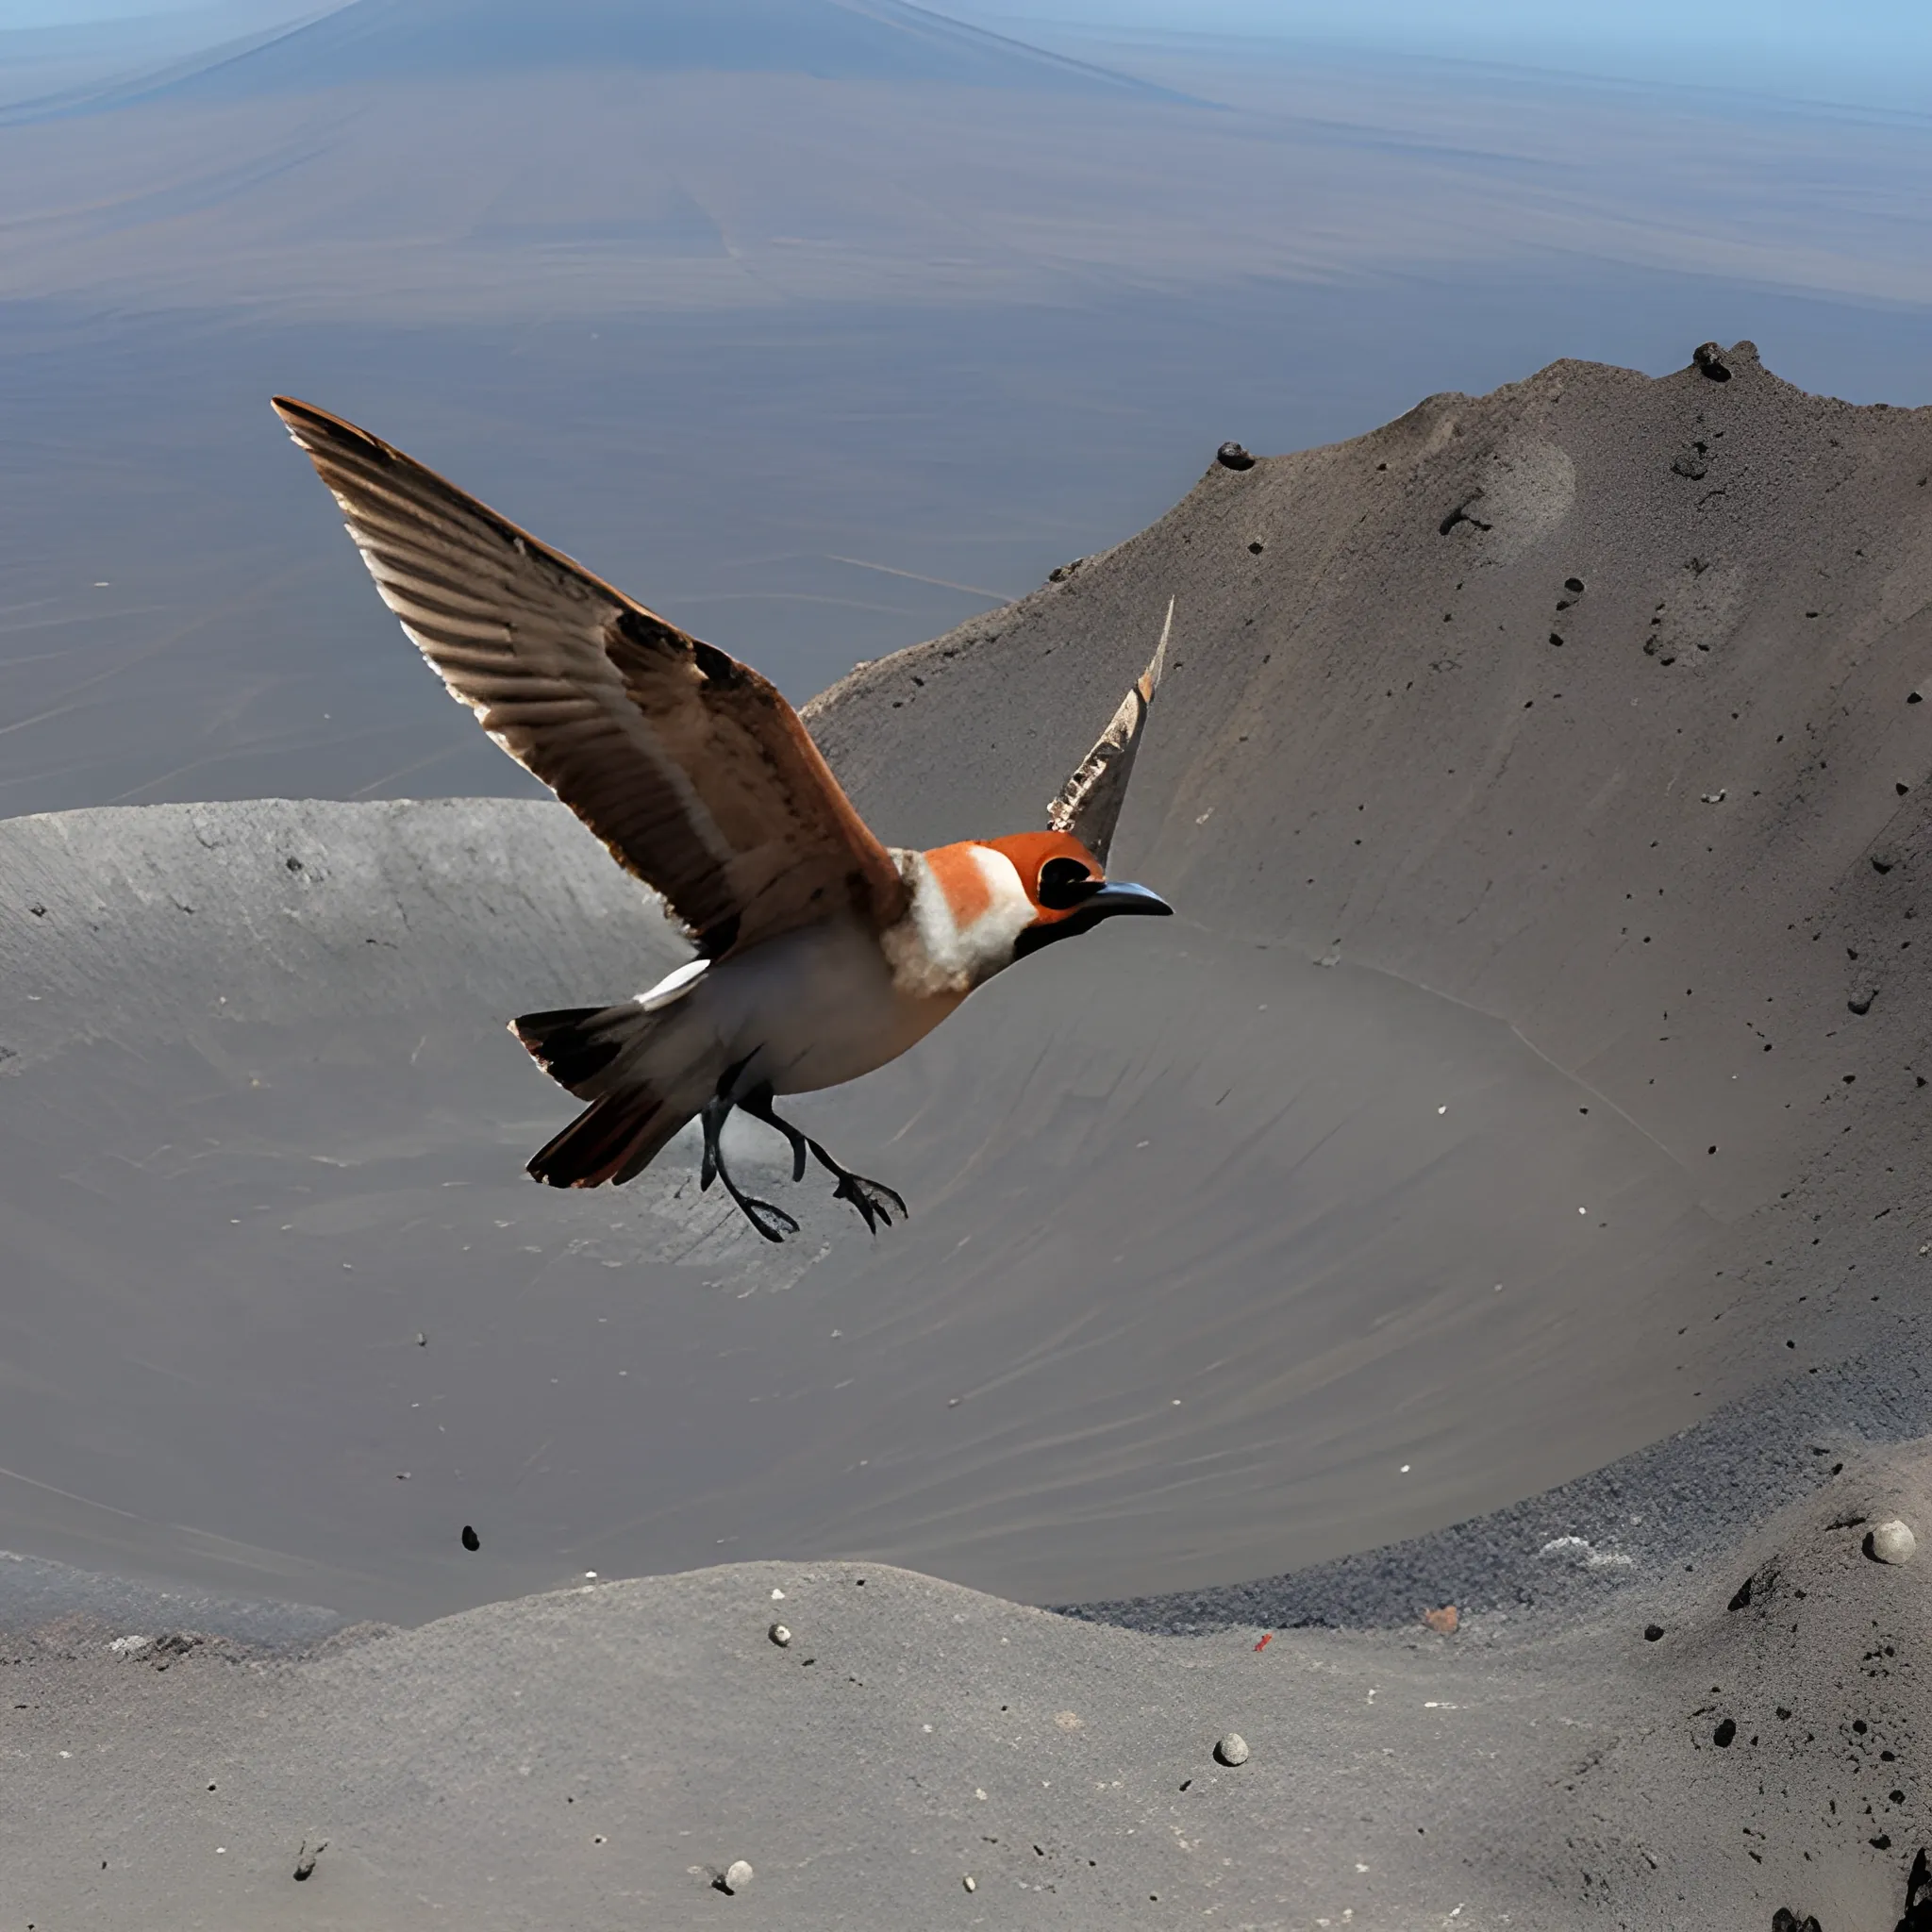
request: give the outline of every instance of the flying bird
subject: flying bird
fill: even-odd
[[[470,708],[495,743],[547,785],[601,839],[620,865],[659,893],[694,945],[694,957],[645,991],[615,1005],[524,1014],[509,1028],[546,1072],[589,1107],[526,1164],[533,1177],[556,1187],[587,1188],[634,1179],[692,1118],[703,1123],[702,1188],[718,1181],[761,1236],[777,1242],[800,1224],[781,1208],[743,1192],[725,1164],[720,1132],[734,1108],[772,1126],[790,1142],[795,1185],[815,1158],[873,1232],[907,1206],[892,1188],[852,1172],[774,1109],[778,1097],[843,1084],[897,1058],[1014,960],[1123,914],[1167,915],[1173,909],[1147,887],[1107,879],[1106,856],[1164,658],[1173,605],[1153,660],[1047,812],[1047,828],[919,851],[886,847],[860,819],[789,703],[760,674],[660,617],[373,435],[309,405],[281,396],[273,405],[334,496],[380,594],[454,697]]]

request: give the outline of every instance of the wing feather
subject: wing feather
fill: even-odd
[[[1130,688],[1104,733],[1048,807],[1048,824],[1054,829],[1077,836],[1104,865],[1121,812],[1148,711],[1162,676],[1174,607],[1171,598],[1156,653],[1142,675]]]
[[[329,489],[384,600],[455,698],[467,705],[491,738],[576,812],[628,871],[658,890],[710,957],[850,909],[883,929],[903,914],[909,893],[890,854],[862,823],[785,698],[759,674],[645,608],[416,462],[350,424],[291,398],[275,398],[275,409]]]

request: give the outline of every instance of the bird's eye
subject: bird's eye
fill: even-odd
[[[1093,877],[1083,861],[1062,856],[1048,859],[1041,868],[1037,888],[1038,902],[1043,908],[1055,910],[1071,909],[1096,891],[1103,881]]]

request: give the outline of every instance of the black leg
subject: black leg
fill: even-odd
[[[790,1143],[793,1164],[791,1178],[795,1185],[803,1180],[807,1166],[808,1142],[806,1136],[793,1125],[777,1117],[774,1110],[774,1095],[770,1083],[764,1083],[742,1097],[738,1104],[742,1110],[778,1131]]]
[[[807,1151],[840,1182],[834,1196],[851,1203],[874,1235],[880,1223],[891,1226],[894,1208],[903,1220],[910,1217],[903,1198],[894,1190],[849,1171],[834,1159],[822,1145],[775,1115],[771,1086],[766,1084],[745,1095],[739,1104],[748,1113],[783,1133],[791,1147],[794,1164],[793,1182],[803,1178]]]
[[[701,1170],[701,1191],[708,1191],[714,1179],[722,1181],[729,1196],[762,1238],[775,1243],[799,1231],[799,1224],[782,1209],[741,1191],[724,1164],[720,1139],[724,1123],[736,1104],[729,1096],[730,1088],[742,1068],[743,1062],[726,1071],[715,1094],[700,1114],[705,1140]],[[797,1163],[802,1173],[802,1157]]]

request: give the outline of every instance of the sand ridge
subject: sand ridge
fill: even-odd
[[[307,1660],[278,1663],[212,1641],[113,1652],[98,1625],[6,1646],[13,1711],[5,1744],[24,1796],[0,1825],[10,1905],[56,1924],[331,1925],[534,1924],[1172,1925],[1205,1916],[1259,1927],[1574,1926],[1585,1916],[1634,1927],[1769,1924],[1781,1906],[1830,1927],[1890,1924],[1924,1831],[1924,1577],[1868,1558],[1861,1539],[1880,1515],[1932,1520],[1927,1457],[1919,1448],[1857,1462],[1719,1563],[1660,1577],[1561,1631],[1527,1637],[1495,1615],[1443,1634],[1230,1629],[1212,1639],[1160,1638],[1072,1622],[887,1567],[758,1563],[574,1590],[474,1610],[412,1632],[352,1632]],[[742,1857],[754,1881],[728,1898],[715,1880]],[[1237,1769],[1212,1756],[1231,1729],[1251,1750]],[[327,1844],[304,1881],[293,1877],[304,1847]]]

